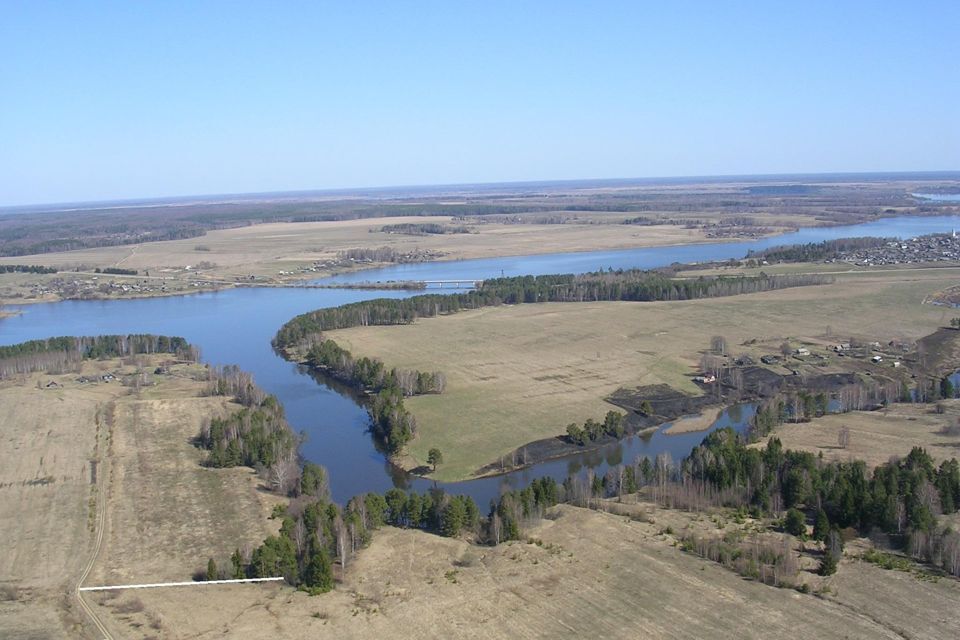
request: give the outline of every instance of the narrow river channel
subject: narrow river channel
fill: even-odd
[[[200,348],[205,361],[214,364],[236,364],[255,375],[258,384],[281,400],[293,429],[306,433],[303,456],[328,468],[334,500],[343,502],[359,492],[383,491],[395,486],[424,490],[435,485],[432,481],[410,477],[394,469],[377,449],[368,432],[369,419],[366,411],[347,394],[314,380],[307,372],[277,356],[269,344],[277,329],[293,316],[310,310],[378,297],[404,298],[417,292],[281,288],[246,288],[176,297],[101,301],[69,301],[19,306],[23,313],[0,321],[0,345],[51,336],[150,333],[182,336]],[[853,226],[804,229],[794,233],[753,241],[594,252],[555,254],[405,265],[341,275],[319,281],[328,284],[366,281],[477,279],[501,276],[577,273],[612,268],[653,268],[674,263],[742,258],[750,249],[855,236],[906,237],[949,231],[960,226],[960,216],[890,218]],[[602,474],[608,465],[630,462],[642,455],[653,456],[668,451],[675,461],[684,457],[704,436],[705,432],[667,436],[660,430],[645,437],[633,437],[606,448],[546,462],[502,476],[439,485],[451,492],[469,494],[483,507],[505,487],[518,488],[545,474],[561,480],[571,473],[590,468]],[[728,408],[710,429],[728,425],[743,430],[753,413],[752,404]]]

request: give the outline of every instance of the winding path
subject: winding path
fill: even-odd
[[[96,627],[104,640],[113,640],[113,637],[99,618],[93,609],[84,599],[81,592],[81,587],[92,570],[101,548],[105,526],[106,508],[106,468],[107,464],[106,455],[99,456],[99,466],[97,470],[96,527],[96,537],[93,551],[76,585],[74,593],[80,606]],[[102,425],[98,424],[97,437],[97,451],[104,451],[103,447],[105,438],[103,432]],[[98,414],[97,419],[99,423],[100,418]]]

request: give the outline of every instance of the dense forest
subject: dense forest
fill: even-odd
[[[0,346],[0,378],[40,371],[63,373],[83,360],[129,356],[139,354],[168,353],[182,359],[194,362],[199,359],[199,352],[182,338],[142,334],[130,335],[111,335],[91,337],[58,337],[31,341],[9,346]]]
[[[512,277],[486,280],[474,290],[450,295],[426,294],[404,299],[374,299],[306,313],[292,319],[281,328],[274,341],[275,347],[282,348],[300,345],[311,336],[326,331],[357,326],[407,324],[421,317],[426,317],[495,305],[548,302],[635,301],[681,300],[742,294],[792,287],[825,284],[833,281],[827,276],[809,275],[733,277],[670,278],[658,272],[637,270],[622,270],[578,275],[553,275]]]
[[[895,240],[891,238],[864,237],[858,237],[823,241],[816,243],[777,246],[759,251],[749,251],[746,257],[749,260],[773,262],[811,262],[827,260],[835,257],[841,253],[855,250],[879,247],[883,246]]]

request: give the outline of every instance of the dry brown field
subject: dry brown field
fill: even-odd
[[[831,461],[863,460],[871,467],[885,463],[893,457],[905,457],[915,445],[923,447],[937,463],[953,458],[960,458],[960,435],[949,435],[944,432],[945,427],[956,424],[960,413],[960,400],[947,400],[942,403],[946,408],[945,414],[938,414],[929,404],[894,404],[884,410],[830,415],[815,419],[808,423],[778,425],[772,434],[755,446],[763,446],[770,437],[778,437],[786,449],[801,450],[823,455],[824,459]],[[846,448],[840,447],[838,435],[844,426],[849,429],[849,441]]]
[[[209,587],[202,599],[187,589],[152,590],[134,595],[145,613],[162,621],[158,631],[143,628],[129,637],[216,638],[239,637],[306,638],[569,638],[758,638],[781,637],[858,638],[942,638],[960,625],[956,603],[960,590],[957,580],[920,581],[911,575],[885,571],[851,558],[844,559],[837,575],[828,579],[806,575],[820,595],[806,595],[744,579],[718,565],[678,550],[675,536],[664,533],[665,526],[720,531],[712,518],[645,507],[650,522],[563,505],[551,517],[529,531],[530,538],[540,543],[515,542],[488,549],[416,531],[384,528],[358,557],[334,592],[313,598],[284,587]],[[134,594],[123,594],[115,600],[130,601]]]
[[[958,268],[839,276],[834,284],[781,290],[733,297],[674,302],[639,303],[623,302],[530,304],[489,308],[422,320],[410,325],[354,328],[328,334],[355,354],[380,357],[390,366],[445,372],[448,389],[441,395],[419,396],[405,402],[418,420],[419,437],[410,443],[405,465],[424,465],[429,447],[439,447],[445,458],[436,475],[445,480],[467,477],[477,469],[531,441],[564,433],[568,423],[600,418],[613,407],[602,400],[618,388],[663,383],[695,395],[700,390],[690,380],[712,335],[726,336],[732,354],[748,353],[756,358],[765,353],[775,353],[786,337],[796,344],[806,343],[826,354],[828,343],[853,336],[866,340],[915,340],[949,323],[951,312],[945,308],[922,303],[930,294],[958,281]]]
[[[808,595],[751,581],[677,548],[679,536],[691,531],[721,534],[763,525],[718,514],[688,513],[628,502],[617,507],[634,518],[564,505],[527,532],[528,540],[490,548],[410,530],[383,527],[344,573],[338,566],[336,590],[313,598],[282,585],[200,586],[88,594],[84,596],[114,638],[164,638],[303,637],[541,638],[597,636],[615,638],[761,638],[800,633],[823,638],[940,638],[960,623],[955,605],[960,586],[956,580],[925,581],[846,558],[836,576],[824,579],[804,570],[801,579],[819,595]],[[189,443],[204,417],[231,410],[223,398],[198,397],[202,385],[193,379],[196,369],[174,369],[172,376],[158,376],[138,393],[117,383],[78,384],[75,375],[36,375],[0,384],[2,422],[19,426],[7,432],[0,500],[2,535],[13,551],[3,557],[0,636],[7,638],[96,637],[73,603],[75,582],[94,552],[95,500],[106,507],[102,543],[85,585],[186,579],[212,555],[222,562],[231,549],[254,545],[278,525],[267,517],[276,499],[258,490],[255,476],[247,469],[213,470],[199,466],[202,454]],[[117,361],[87,363],[85,373],[121,370]],[[102,494],[91,483],[90,459],[97,459]]]
[[[259,543],[277,522],[266,519],[276,499],[258,490],[255,476],[249,469],[212,470],[199,466],[203,454],[190,443],[205,418],[231,410],[224,398],[199,397],[205,384],[192,378],[200,373],[193,367],[176,366],[170,375],[154,376],[155,385],[137,393],[115,381],[79,384],[76,373],[65,375],[38,374],[0,383],[0,423],[5,425],[0,477],[0,537],[8,545],[0,561],[0,588],[6,589],[0,607],[0,638],[80,637],[93,631],[75,599],[75,588],[86,566],[96,552],[93,569],[83,586],[191,579],[193,571],[204,566],[208,557]],[[112,360],[84,363],[84,375],[135,370]],[[129,637],[131,627],[124,621],[106,621],[117,637]],[[106,515],[99,552],[95,546],[101,507]],[[163,356],[141,359],[150,371]]]

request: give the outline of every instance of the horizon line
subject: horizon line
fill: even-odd
[[[582,185],[618,183],[626,187],[632,184],[649,186],[690,183],[705,181],[718,183],[748,181],[813,181],[817,178],[832,178],[837,182],[852,181],[856,178],[890,179],[896,177],[908,178],[924,176],[923,180],[953,179],[960,180],[960,170],[944,170],[795,172],[783,173],[694,175],[602,178],[571,178],[536,180],[519,180],[484,182],[427,183],[400,185],[337,187],[306,189],[152,196],[98,200],[86,200],[0,205],[0,215],[18,212],[58,212],[162,206],[187,206],[201,204],[225,204],[231,199],[254,200],[261,198],[282,198],[291,199],[308,196],[339,196],[360,198],[380,193],[380,197],[408,195],[401,192],[418,190],[489,189],[500,187],[542,186],[547,187]]]

